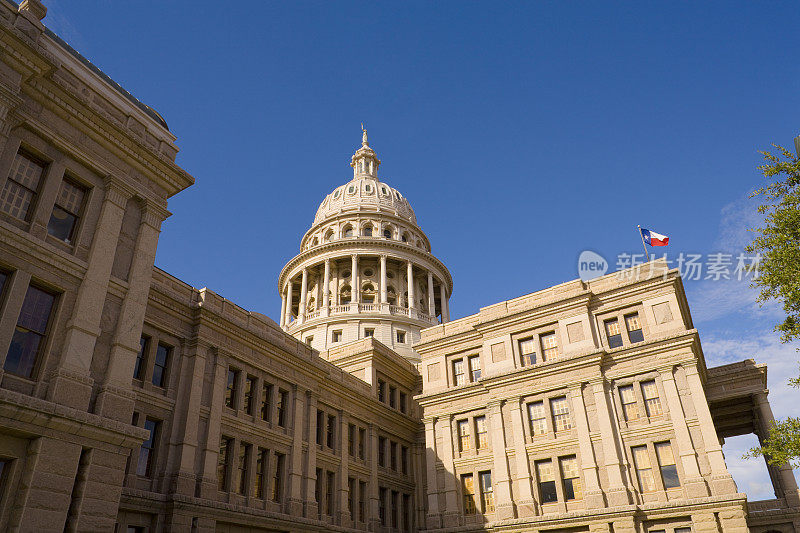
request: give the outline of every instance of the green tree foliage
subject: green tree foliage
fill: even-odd
[[[753,286],[760,290],[758,300],[761,304],[772,299],[782,303],[786,318],[774,328],[781,333],[782,343],[800,339],[800,159],[783,147],[773,144],[778,153],[762,152],[765,163],[759,168],[767,179],[776,181],[754,192],[750,197],[759,197],[765,202],[757,208],[764,217],[764,226],[755,229],[756,237],[747,248],[748,252],[761,254],[760,275],[753,280]],[[779,421],[771,428],[769,436],[762,442],[762,446],[751,449],[745,457],[755,457],[764,456],[771,465],[778,466],[788,463],[800,468],[800,418],[790,417],[783,421]],[[789,380],[793,387],[800,388],[800,378]]]

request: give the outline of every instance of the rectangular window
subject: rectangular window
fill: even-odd
[[[398,491],[391,491],[391,527],[396,528],[398,527]]]
[[[254,493],[256,498],[260,499],[264,499],[265,488],[266,484],[266,476],[269,450],[264,448],[259,447],[258,452],[256,466]]]
[[[359,481],[359,491],[358,514],[358,520],[363,523],[365,522],[366,516],[367,483],[363,481]]]
[[[453,372],[453,381],[455,386],[465,385],[464,363],[463,359],[459,359],[452,362]]]
[[[403,494],[402,499],[402,513],[403,517],[404,531],[410,532],[412,528],[411,519],[411,498],[410,494]]]
[[[27,290],[4,364],[4,370],[9,373],[29,378],[33,375],[37,361],[43,347],[56,297],[51,293],[31,285]]]
[[[365,456],[366,430],[363,428],[359,428],[358,437],[358,458],[364,460]]]
[[[662,408],[656,384],[654,380],[642,382],[641,387],[647,415],[649,417],[657,416],[662,414]]]
[[[311,346],[313,341],[314,336],[308,336],[307,338],[306,336],[305,343],[310,346]]]
[[[352,477],[348,477],[348,511],[352,520],[355,520],[355,479]]]
[[[464,419],[457,421],[457,425],[459,448],[459,452],[464,452],[471,448],[471,442],[469,426],[469,419]]]
[[[322,469],[316,467],[315,489],[314,496],[315,494],[315,499],[318,505],[318,514],[321,518],[322,510],[322,490],[324,478]]]
[[[396,395],[397,391],[395,387],[390,385],[389,390],[389,406],[392,408],[396,408]]]
[[[408,473],[408,448],[405,446],[401,446],[401,470],[402,474],[407,475]]]
[[[374,337],[374,334],[375,330],[371,328],[368,328],[364,330],[364,334],[365,338],[368,337]]]
[[[468,363],[471,382],[477,382],[481,377],[481,370],[479,356],[470,356],[468,359]]]
[[[81,213],[85,194],[85,188],[69,180],[64,179],[61,184],[58,196],[55,202],[48,225],[48,233],[54,237],[69,244],[73,241]]]
[[[473,474],[461,474],[461,482],[463,499],[464,515],[476,514],[476,506],[474,484]]]
[[[543,401],[539,401],[528,404],[528,412],[530,427],[530,431],[531,437],[545,434],[547,431],[546,414]]]
[[[569,410],[568,401],[566,397],[558,397],[550,400],[550,404],[553,418],[553,424],[556,432],[570,430],[572,426]]]
[[[615,319],[606,320],[604,324],[606,332],[608,344],[610,348],[614,348],[621,347],[623,343],[618,319],[614,318]]]
[[[335,437],[336,417],[333,415],[328,415],[327,420],[326,446],[332,450],[334,449],[335,441]]]
[[[378,380],[378,389],[377,387],[378,400],[383,403],[387,402],[386,401],[386,383],[382,380]]]
[[[639,318],[638,313],[633,313],[624,316],[629,339],[633,343],[642,342],[644,339],[642,330]]]
[[[275,453],[275,468],[272,491],[272,501],[276,502],[280,502],[282,498],[283,486],[285,455],[281,453]]]
[[[405,414],[407,411],[407,394],[404,392],[400,392],[399,395],[399,409],[401,413]]]
[[[406,333],[402,331],[398,331],[396,332],[397,336],[397,343],[402,344],[406,343]]]
[[[144,370],[144,360],[146,356],[148,350],[150,339],[149,337],[143,335],[140,340],[140,349],[138,353],[136,358],[133,377],[136,379],[141,380],[143,376]]]
[[[159,343],[157,347],[153,371],[152,382],[153,385],[163,388],[167,382],[167,368],[172,348],[160,343]]]
[[[342,338],[342,330],[334,330],[332,333],[332,342],[335,343],[341,342]]]
[[[28,220],[31,208],[35,201],[46,165],[21,150],[16,155],[11,167],[11,171],[0,195],[0,209],[10,215],[24,221]]]
[[[251,446],[250,444],[241,442],[239,447],[238,476],[238,483],[237,492],[242,495],[246,495],[248,482],[247,477],[247,472],[250,460]]]
[[[634,462],[634,467],[636,471],[641,492],[647,492],[655,490],[655,486],[654,481],[649,454],[646,446],[638,446],[631,449]]]
[[[489,445],[488,440],[488,435],[486,425],[486,420],[485,416],[479,416],[474,419],[475,424],[476,440],[476,445],[477,449],[488,449]]]
[[[664,488],[667,489],[679,487],[680,485],[677,469],[670,442],[655,443],[655,450],[659,465]]]
[[[235,409],[236,405],[236,398],[239,371],[229,367],[227,374],[227,378],[225,398],[224,405],[229,408]]]
[[[324,411],[318,409],[316,417],[316,444],[322,446],[324,437],[324,424],[325,420]]]
[[[253,396],[256,385],[256,378],[252,376],[248,375],[245,382],[244,399],[244,409],[247,414],[252,415],[254,405]]]
[[[261,416],[262,420],[266,421],[270,421],[271,409],[272,396],[273,390],[273,385],[265,383],[262,388],[262,397]]]
[[[385,451],[386,443],[386,437],[378,437],[378,465],[382,467],[386,467],[386,455]]]
[[[558,349],[556,336],[555,332],[550,332],[540,335],[540,340],[542,351],[543,361],[549,361],[558,358]]]
[[[552,460],[543,460],[541,461],[536,461],[535,466],[537,476],[540,499],[541,503],[552,503],[558,500],[554,471],[552,465]]]
[[[393,471],[397,471],[397,443],[391,440],[390,445],[390,467]]]
[[[624,386],[620,386],[619,389],[621,403],[624,416],[627,421],[635,420],[639,418],[639,412],[633,385],[628,385]]]
[[[680,528],[675,528],[674,533],[692,533],[691,527],[678,527]]]
[[[217,474],[218,480],[218,490],[224,492],[228,490],[228,486],[229,470],[231,449],[233,445],[233,439],[223,436],[220,442],[220,448],[218,456]]]
[[[284,390],[279,389],[277,405],[276,404],[277,414],[277,425],[280,427],[286,427],[286,410],[288,406],[288,392]]]
[[[348,455],[354,458],[355,454],[355,438],[356,428],[354,424],[349,424],[348,429]]]
[[[493,513],[495,509],[493,491],[491,480],[491,471],[478,472],[480,486],[482,507],[482,511],[484,514]]]
[[[160,422],[147,417],[144,427],[149,433],[148,439],[141,445],[136,472],[137,476],[151,477],[157,444],[160,431]]]
[[[386,515],[387,497],[387,489],[383,487],[379,487],[379,520],[381,525],[383,526],[387,525]]]
[[[535,343],[533,337],[530,337],[519,340],[519,349],[522,366],[528,366],[536,363]]]
[[[334,515],[334,507],[335,499],[334,501],[335,481],[335,473],[331,471],[327,471],[326,480],[326,513],[329,517]]]
[[[576,456],[568,456],[559,458],[565,501],[574,500],[582,498],[582,490],[578,466]]]

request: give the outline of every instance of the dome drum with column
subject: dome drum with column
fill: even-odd
[[[446,267],[430,253],[430,242],[416,223],[416,217],[408,201],[396,190],[377,180],[377,169],[380,162],[368,145],[365,131],[362,146],[352,158],[353,180],[326,196],[317,212],[314,223],[301,242],[301,253],[287,263],[279,277],[279,291],[282,297],[281,326],[296,337],[321,350],[340,344],[371,336],[413,361],[420,359],[412,349],[421,329],[449,320],[448,298],[452,291],[452,279]]]

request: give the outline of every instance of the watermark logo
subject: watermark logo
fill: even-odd
[[[603,275],[608,271],[608,262],[600,255],[592,251],[586,250],[580,253],[578,260],[578,273],[581,280],[588,281]]]

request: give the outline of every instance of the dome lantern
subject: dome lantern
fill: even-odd
[[[377,157],[376,153],[369,147],[367,131],[362,122],[362,145],[351,158],[351,166],[354,170],[353,179],[368,178],[378,180],[377,175],[377,170],[381,162]]]

